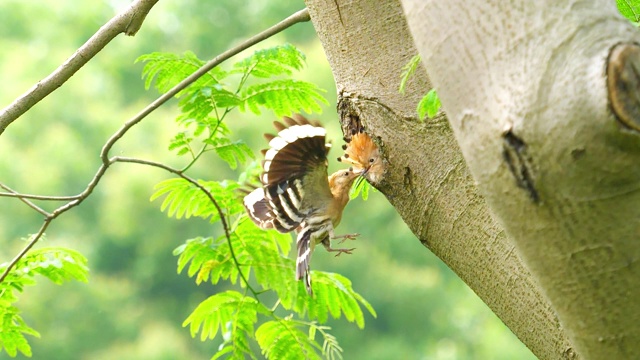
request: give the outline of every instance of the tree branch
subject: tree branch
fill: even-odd
[[[12,189],[5,185],[1,183],[0,182],[0,187],[9,192],[7,193],[0,193],[0,197],[1,196],[17,197],[18,198],[27,205],[45,216],[49,216],[50,214],[27,199],[32,199],[34,198],[29,195],[23,195],[16,192]]]
[[[14,121],[36,104],[62,85],[118,35],[122,33],[132,37],[140,28],[147,14],[158,0],[136,0],[126,9],[114,17],[104,25],[68,59],[46,78],[40,81],[5,108],[0,111],[0,135]]]
[[[9,192],[0,192],[0,197],[10,197],[22,199],[40,200],[53,201],[68,201],[77,199],[80,195],[66,196],[53,196],[41,195],[25,194],[19,193],[9,189],[6,185],[0,183],[0,186]]]
[[[30,249],[41,239],[45,232],[48,227],[55,218],[51,215],[46,217],[44,222],[39,230],[36,234],[31,236],[31,240],[29,242],[12,260],[4,271],[0,278],[0,283],[2,283],[9,273],[12,268],[16,265],[19,260],[23,258]]]

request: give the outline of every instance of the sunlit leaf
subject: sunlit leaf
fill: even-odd
[[[640,21],[640,0],[616,0],[616,2],[618,9],[622,15],[632,22],[637,23]]]
[[[168,216],[179,219],[183,217],[188,218],[192,216],[196,216],[204,218],[210,218],[211,223],[219,220],[220,216],[217,209],[206,192],[192,183],[182,178],[175,178],[162,181],[155,186],[155,191],[151,197],[151,201],[159,198],[165,196],[164,200],[161,206],[161,211],[167,211]],[[242,213],[244,209],[235,191],[238,187],[237,183],[230,181],[219,182],[209,181],[198,181],[198,184],[205,188],[212,196],[227,216],[235,214]]]
[[[220,158],[226,162],[230,167],[232,169],[237,169],[238,163],[242,164],[246,163],[248,159],[253,159],[254,155],[252,151],[244,142],[239,140],[234,142],[226,140],[212,139],[205,142],[211,145]]]
[[[276,116],[289,116],[297,112],[318,113],[322,111],[320,104],[328,104],[327,100],[321,95],[322,90],[314,84],[306,82],[289,79],[285,79],[251,85],[244,90],[241,97],[243,102],[238,106],[241,111],[250,111],[258,115],[261,113],[260,108],[264,108],[272,110]]]
[[[299,313],[307,311],[309,320],[317,320],[322,323],[326,321],[328,313],[334,318],[340,318],[343,314],[346,319],[357,324],[359,328],[364,328],[364,315],[361,307],[364,307],[371,315],[376,316],[375,310],[362,296],[354,291],[350,281],[342,275],[331,273],[316,271],[312,271],[312,286],[315,297],[308,297],[299,292],[294,310]]]
[[[35,284],[35,275],[40,274],[56,284],[61,284],[66,281],[75,280],[86,282],[88,277],[87,259],[76,250],[58,247],[46,247],[30,251],[16,263],[5,279],[0,284],[0,351],[4,350],[11,357],[16,357],[18,352],[30,357],[33,353],[25,335],[40,337],[39,333],[25,323],[21,316],[18,308],[11,304],[17,300],[16,292],[22,292],[26,286]],[[8,263],[0,264],[0,273],[8,267]]]
[[[420,63],[421,59],[420,55],[414,55],[410,60],[402,69],[401,80],[399,88],[399,93],[404,94],[408,80],[411,78],[417,69]]]
[[[360,177],[353,183],[351,189],[350,187],[349,196],[352,200],[356,198],[362,193],[362,199],[366,201],[368,198],[369,192],[372,187],[364,178]]]
[[[301,70],[304,65],[305,57],[303,53],[299,51],[296,47],[290,44],[278,46],[265,49],[257,50],[253,55],[233,65],[235,71],[243,74],[261,78],[266,78],[283,75],[291,75],[294,70]]]
[[[422,98],[417,107],[417,112],[420,119],[424,119],[426,115],[430,118],[432,118],[436,115],[439,110],[441,106],[440,100],[437,93],[435,89],[432,89]]]
[[[268,321],[261,325],[256,331],[256,338],[264,356],[268,359],[321,359],[318,353],[322,348],[313,339],[309,338],[294,322],[286,319],[282,319],[279,321]]]
[[[154,52],[154,53],[143,55],[137,58],[135,62],[144,62],[145,64],[142,72],[142,76],[145,80],[145,88],[149,89],[154,79],[157,90],[162,93],[166,92],[194,72],[204,64],[193,52],[186,52],[182,55],[170,53]],[[217,68],[199,79],[190,86],[198,87],[219,82],[223,78],[227,75],[225,72]]]
[[[233,353],[232,358],[244,358],[245,354],[255,359],[248,341],[254,337],[254,325],[257,321],[257,313],[266,311],[258,301],[234,291],[226,291],[212,296],[200,303],[184,322],[182,326],[189,326],[192,338],[200,333],[200,340],[214,339],[219,332],[224,341],[220,349],[221,354]],[[232,348],[230,350],[224,348]]]

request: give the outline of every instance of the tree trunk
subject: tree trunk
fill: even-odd
[[[629,359],[640,353],[640,267],[635,265],[640,258],[639,236],[640,232],[640,143],[637,130],[640,57],[637,45],[623,45],[610,57],[611,50],[617,43],[640,43],[637,30],[618,14],[614,1],[515,1],[507,2],[402,0],[413,37],[436,88],[470,171],[491,209],[516,245],[528,268],[549,299],[578,354],[585,359]],[[495,288],[494,292],[505,294],[505,289]],[[615,110],[612,117],[609,97]]]
[[[364,0],[358,1],[306,0],[311,17],[333,71],[339,94],[339,111],[344,127],[357,116],[366,127],[367,132],[380,138],[384,155],[388,163],[388,173],[377,186],[386,196],[421,242],[452,268],[538,357],[543,359],[576,358],[575,354],[548,301],[519,257],[512,242],[490,214],[485,200],[479,193],[446,118],[442,115],[421,123],[414,112],[418,101],[430,88],[429,80],[422,68],[408,85],[406,95],[399,94],[398,89],[402,67],[417,53],[399,2],[392,0]],[[452,60],[438,56],[439,70],[447,67]],[[442,37],[450,35],[443,30],[459,20],[442,25]],[[455,87],[454,82],[446,82],[447,86]],[[463,99],[464,92],[456,95]],[[469,84],[466,89],[476,89]],[[454,67],[448,71],[460,71]]]

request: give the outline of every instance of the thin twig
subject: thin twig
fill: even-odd
[[[80,195],[68,196],[51,196],[41,195],[25,194],[14,192],[0,192],[0,197],[11,197],[23,199],[39,200],[50,201],[68,201],[78,199]]]
[[[38,232],[34,235],[32,235],[32,238],[26,246],[14,257],[5,270],[0,278],[0,282],[1,284],[8,275],[13,267],[17,264],[19,260],[23,258],[26,254],[40,239],[44,234],[46,230],[55,217],[51,215],[46,217],[44,222]]]
[[[277,24],[245,41],[239,45],[219,55],[204,65],[194,73],[168,91],[146,107],[134,117],[129,120],[107,140],[100,153],[102,164],[83,192],[71,198],[72,200],[56,209],[46,216],[44,224],[30,242],[11,262],[0,276],[1,284],[19,260],[35,245],[51,222],[60,215],[70,209],[81,204],[85,199],[89,197],[109,167],[115,162],[135,162],[126,160],[138,160],[129,158],[119,157],[109,158],[108,154],[116,142],[131,128],[160,106],[170,99],[180,91],[198,79],[220,63],[263,40],[268,38],[297,23],[311,20],[307,8],[295,13]],[[256,292],[252,289],[244,275],[240,270],[240,265],[236,258],[231,245],[230,234],[227,221],[224,217],[221,209],[210,193],[196,182],[196,186],[200,187],[209,196],[220,215],[233,258],[246,285],[257,296]],[[146,165],[156,164],[168,171],[184,177],[180,171],[158,163],[150,162]],[[6,126],[2,128],[4,111],[0,115],[0,135]],[[151,7],[158,0],[147,0],[152,2]],[[20,115],[19,113],[13,120],[8,121],[7,125]],[[22,201],[28,201],[26,197],[22,197]],[[140,4],[146,0],[140,0]]]
[[[221,117],[218,113],[217,107],[214,103],[213,110],[216,114],[218,121],[212,131],[209,127],[209,138],[212,138],[214,134],[215,134],[222,123],[226,115],[230,112],[232,108],[226,108],[224,112]],[[200,157],[204,152],[212,150],[209,146],[210,145],[205,143],[198,152],[187,165],[180,170],[182,172],[186,172]]]
[[[20,200],[33,209],[46,217],[51,216],[48,212],[36,205],[32,202],[28,200],[30,198],[27,196],[23,196],[7,186],[1,183],[0,182],[0,187],[9,192],[10,193],[0,193],[0,196],[4,195],[2,194],[7,194],[7,196],[11,196],[18,197]]]
[[[209,190],[207,189],[192,178],[184,174],[181,170],[170,167],[161,163],[135,158],[116,156],[111,158],[112,163],[118,162],[142,164],[163,169],[180,177],[187,181],[202,191],[209,199],[215,207],[219,215],[223,228],[227,242],[229,246],[231,255],[235,263],[239,273],[243,281],[247,287],[257,299],[258,294],[251,286],[248,280],[242,271],[240,263],[237,258],[231,241],[231,232],[229,226],[222,209]]]
[[[158,0],[136,0],[126,9],[114,17],[104,25],[68,59],[47,77],[43,79],[5,108],[0,111],[0,135],[14,121],[36,104],[65,83],[69,79],[120,33],[132,36],[138,31],[148,13]]]

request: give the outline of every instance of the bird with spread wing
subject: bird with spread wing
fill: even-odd
[[[350,169],[340,170],[328,176],[327,154],[331,146],[326,141],[326,130],[317,122],[311,122],[299,114],[283,119],[284,123],[274,122],[278,135],[264,134],[269,142],[269,149],[264,150],[263,172],[260,178],[263,185],[245,196],[243,202],[251,219],[262,229],[274,229],[283,233],[297,231],[297,246],[296,279],[304,279],[307,292],[312,294],[309,270],[311,255],[316,244],[322,244],[329,252],[348,253],[355,249],[337,249],[331,247],[331,239],[354,239],[359,234],[335,235],[334,228],[340,223],[343,211],[349,200],[349,191],[353,182],[361,174]]]

